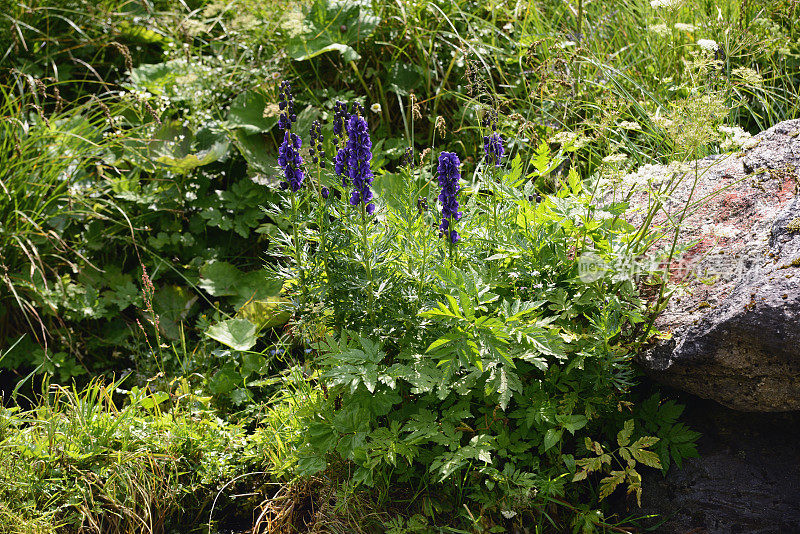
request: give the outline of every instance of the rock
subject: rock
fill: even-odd
[[[644,521],[652,526],[662,523],[655,532],[665,534],[784,534],[800,532],[800,450],[796,445],[800,439],[800,413],[744,414],[723,407],[713,402],[696,399],[683,399],[688,408],[682,419],[694,428],[703,429],[703,434],[698,443],[700,458],[685,460],[682,469],[672,469],[665,478],[654,471],[644,475],[642,509],[629,508],[626,513],[640,515],[658,514],[657,518]]]
[[[785,121],[753,138],[753,147],[742,154],[711,157],[681,166],[650,166],[629,178],[645,185],[632,195],[631,205],[644,213],[649,203],[661,198],[664,210],[655,224],[665,233],[655,247],[668,252],[674,235],[674,223],[689,205],[677,241],[693,245],[673,258],[671,275],[679,287],[655,325],[672,336],[638,356],[642,366],[654,379],[738,410],[765,412],[800,410],[800,198],[796,198],[800,160],[800,120]],[[664,195],[665,186],[675,190]]]

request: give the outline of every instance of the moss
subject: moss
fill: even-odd
[[[779,269],[786,269],[792,267],[800,267],[800,257],[796,257],[798,258],[793,259],[790,263],[782,265]]]
[[[773,179],[783,180],[794,179],[795,177],[795,166],[791,165],[787,165],[784,169],[773,169],[769,170],[769,177]]]
[[[799,217],[792,219],[785,227],[788,232],[793,233],[800,233],[800,217]]]

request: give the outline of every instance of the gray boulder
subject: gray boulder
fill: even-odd
[[[632,206],[643,212],[657,197],[664,206],[656,223],[665,234],[658,247],[668,250],[674,234],[674,223],[689,204],[677,241],[691,245],[674,259],[672,274],[678,288],[665,311],[656,319],[658,328],[672,335],[638,357],[642,367],[656,380],[741,411],[770,412],[800,410],[800,198],[796,198],[800,165],[800,120],[785,121],[753,138],[750,148],[739,154],[707,158],[684,166],[650,166],[633,177],[642,187],[632,196]]]
[[[666,478],[653,471],[644,474],[642,508],[638,509],[633,502],[624,513],[642,516],[653,514],[657,516],[643,522],[645,526],[656,527],[657,534],[786,534],[800,532],[800,450],[796,445],[800,439],[800,413],[742,413],[725,408],[713,402],[696,399],[682,399],[688,404],[683,420],[693,428],[702,429],[703,434],[698,443],[700,457],[683,461],[683,469],[671,469]]]

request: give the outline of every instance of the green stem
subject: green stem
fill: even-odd
[[[294,253],[296,265],[298,272],[299,281],[301,289],[300,307],[301,310],[305,303],[306,292],[304,272],[302,268],[301,259],[301,249],[298,230],[297,203],[296,192],[291,192],[292,217],[292,221],[294,245]]]
[[[366,206],[362,201],[361,206],[362,238],[362,242],[364,257],[364,262],[368,277],[369,282],[368,287],[369,311],[370,320],[374,328],[375,324],[374,299],[374,283],[371,262],[369,255],[368,236],[366,210]]]
[[[699,180],[697,152],[695,150],[695,174],[693,183],[679,220],[678,221],[675,230],[668,258],[665,263],[664,274],[664,279],[661,283],[657,300],[655,302],[655,308],[649,319],[643,334],[643,338],[639,340],[636,346],[636,351],[645,342],[647,341],[647,337],[657,317],[657,314],[664,303],[664,291],[669,278],[669,269],[677,244],[682,226]]]
[[[445,239],[449,240],[448,241],[448,246],[449,250],[448,252],[450,264],[454,266],[455,265],[454,260],[454,252],[455,246],[454,244],[448,235],[445,235]]]
[[[318,167],[317,172],[318,204],[318,223],[320,242],[320,250],[322,257],[323,269],[326,276],[326,282],[325,287],[329,288],[332,287],[332,277],[328,262],[328,254],[325,228],[327,223],[326,219],[327,211],[325,210],[327,201],[322,196],[321,191],[322,187],[320,179],[321,175],[321,171]],[[338,317],[337,301],[333,299],[334,312],[334,316]]]

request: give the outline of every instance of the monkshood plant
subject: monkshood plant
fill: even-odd
[[[643,335],[647,302],[639,293],[640,279],[628,272],[599,269],[586,274],[581,258],[601,258],[606,266],[623,257],[637,257],[650,240],[623,219],[626,203],[604,204],[595,192],[599,177],[582,180],[574,171],[552,191],[537,191],[537,174],[524,176],[521,153],[508,162],[500,135],[494,131],[485,137],[486,157],[473,176],[463,177],[458,154],[443,151],[415,168],[408,154],[397,172],[378,174],[371,166],[373,145],[363,107],[337,102],[327,145],[320,123],[311,126],[312,164],[304,164],[297,151],[301,144],[292,126],[291,98],[285,85],[281,124],[286,131],[280,161],[284,174],[284,205],[270,207],[272,217],[285,217],[291,229],[282,238],[283,262],[274,269],[290,283],[293,316],[286,343],[304,349],[294,352],[308,355],[303,373],[292,373],[313,386],[315,409],[307,416],[297,442],[296,473],[304,477],[345,462],[351,466],[352,483],[386,487],[394,481],[419,488],[432,484],[454,484],[475,522],[496,526],[531,519],[588,532],[605,525],[601,502],[619,487],[641,499],[641,466],[659,469],[694,453],[691,435],[678,446],[653,449],[661,437],[647,432],[631,406],[635,379],[628,348]],[[400,180],[399,194],[383,198],[373,192],[373,180]],[[334,155],[332,172],[324,168],[325,146]],[[674,430],[667,423],[656,434]]]

